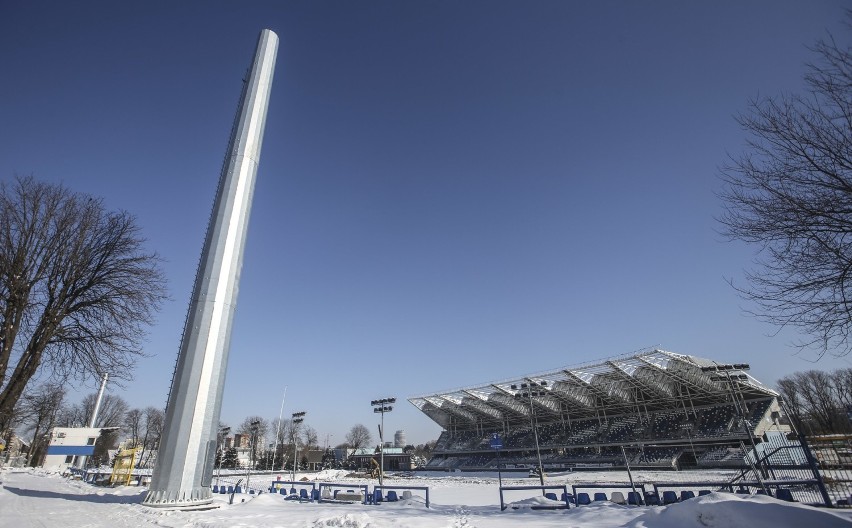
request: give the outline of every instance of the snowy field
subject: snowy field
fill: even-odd
[[[715,493],[665,507],[632,507],[601,503],[564,510],[540,511],[528,507],[542,502],[535,491],[515,492],[508,498],[517,506],[500,512],[497,479],[491,475],[425,476],[385,479],[388,485],[430,486],[431,508],[427,509],[418,491],[411,500],[378,505],[298,503],[273,494],[235,495],[234,504],[228,504],[226,495],[216,495],[217,508],[204,511],[164,511],[141,506],[146,489],[142,487],[101,488],[43,471],[0,469],[0,527],[124,527],[151,526],[183,528],[404,528],[507,528],[521,525],[548,528],[593,528],[626,527],[683,528],[732,527],[768,528],[789,527],[814,528],[852,527],[852,511],[819,509],[760,496],[743,497],[727,493]],[[595,472],[554,475],[548,475],[547,485],[571,485],[578,482],[624,482],[624,473]],[[638,472],[634,476],[639,482],[695,479],[690,473]],[[312,480],[372,484],[376,482],[347,480],[340,471],[298,475]],[[529,485],[537,483],[537,479],[504,478],[504,485]],[[275,477],[252,475],[252,482],[270,482]]]

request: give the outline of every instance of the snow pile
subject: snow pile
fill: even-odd
[[[349,471],[336,469],[327,469],[309,475],[309,480],[320,482],[337,482],[345,479],[346,475],[350,473]]]
[[[341,516],[335,516],[320,518],[315,520],[312,525],[315,528],[371,528],[371,518],[366,514],[345,514]]]
[[[741,526],[751,528],[772,528],[785,527],[832,528],[837,527],[850,528],[850,518],[834,512],[791,503],[782,502],[770,497],[760,496],[741,497],[727,493],[714,493],[662,508],[652,508],[628,524],[627,528],[727,528]]]

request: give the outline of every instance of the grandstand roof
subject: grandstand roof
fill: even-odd
[[[533,411],[539,421],[567,417],[571,419],[592,416],[625,414],[639,409],[654,410],[685,406],[704,406],[739,400],[748,400],[778,396],[776,392],[768,388],[747,373],[748,365],[719,363],[707,359],[655,349],[642,352],[505,380],[409,398],[410,402],[445,429],[453,425],[459,427],[510,422],[529,421]]]

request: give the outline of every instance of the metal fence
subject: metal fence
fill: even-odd
[[[818,472],[826,491],[833,505],[839,507],[852,507],[852,448],[852,435],[822,435],[808,437],[807,442],[814,457]]]

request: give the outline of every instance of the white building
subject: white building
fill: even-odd
[[[90,456],[94,454],[95,443],[101,432],[101,428],[54,428],[51,433],[50,440],[42,466],[46,469],[62,469],[75,464],[80,456]]]

